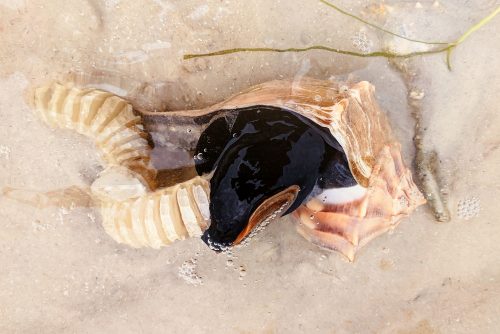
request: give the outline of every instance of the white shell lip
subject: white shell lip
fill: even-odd
[[[336,188],[326,189],[316,196],[314,197],[319,200],[325,204],[343,204],[355,201],[360,199],[366,195],[368,189],[359,185],[355,185],[350,187]]]

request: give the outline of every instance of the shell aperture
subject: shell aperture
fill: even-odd
[[[326,141],[322,130],[306,121],[303,117],[281,108],[266,106],[254,106],[228,111],[227,116],[217,118],[203,131],[197,146],[195,160],[197,171],[201,174],[213,171],[210,183],[210,205],[211,225],[201,238],[215,250],[224,249],[243,239],[241,234],[244,230],[250,233],[252,229],[248,229],[249,220],[260,205],[289,188],[295,186],[299,188],[293,197],[293,203],[287,203],[284,214],[288,214],[302,204],[321,179],[324,184],[340,186],[347,181],[345,172],[338,181],[331,173],[337,169],[350,173],[344,154]],[[260,224],[252,221],[252,228]]]

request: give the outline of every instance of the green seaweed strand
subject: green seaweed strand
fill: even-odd
[[[448,45],[451,43],[445,42],[431,42],[413,39],[400,35],[369,22],[340,8],[337,6],[324,0],[318,0],[322,3],[334,9],[342,14],[352,18],[361,22],[369,26],[384,32],[386,33],[397,37],[403,39],[413,42],[424,44],[433,45]]]
[[[446,52],[446,61],[448,69],[451,70],[451,54],[454,49],[468,38],[473,33],[492,20],[500,11],[500,5],[494,11],[470,28],[454,42],[448,43],[443,47],[431,50],[401,54],[389,51],[378,51],[367,53],[363,53],[319,45],[302,48],[269,48],[265,47],[247,48],[238,48],[226,49],[213,52],[197,54],[185,54],[182,59],[186,60],[196,58],[216,56],[245,52],[275,52],[279,53],[290,52],[304,52],[312,50],[320,50],[358,57],[374,57],[397,58],[407,58],[424,55],[434,54]],[[347,13],[346,15],[352,16]]]
[[[446,51],[446,62],[449,70],[451,70],[451,54],[455,47],[462,43],[463,42],[473,33],[492,20],[496,15],[500,13],[500,6],[498,6],[495,10],[476,24],[470,28],[455,42],[450,44]]]
[[[213,52],[198,54],[187,54],[183,57],[185,60],[195,58],[207,57],[225,55],[244,52],[275,52],[279,53],[292,52],[304,52],[312,50],[320,50],[358,57],[375,57],[398,58],[406,58],[421,55],[440,53],[448,50],[451,46],[434,50],[423,51],[400,54],[389,51],[378,51],[367,53],[363,53],[345,50],[319,45],[316,45],[303,48],[283,48],[285,49],[275,48],[258,47],[256,48],[238,48],[226,49]]]

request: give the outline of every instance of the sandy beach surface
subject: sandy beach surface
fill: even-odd
[[[428,206],[421,207],[392,233],[381,236],[364,247],[352,264],[337,253],[322,250],[300,237],[288,217],[272,224],[244,247],[227,254],[215,254],[199,239],[187,240],[159,250],[130,248],[116,243],[104,233],[97,208],[37,208],[0,196],[0,333],[500,333],[500,224],[498,220],[500,192],[500,118],[498,98],[500,91],[500,17],[496,18],[460,45],[452,55],[452,72],[447,69],[443,53],[412,60],[419,73],[414,82],[423,90],[422,113],[426,147],[438,153],[443,190],[447,195],[451,221],[437,224]],[[310,77],[351,81],[367,80],[375,84],[377,98],[387,112],[409,165],[413,157],[413,128],[404,81],[385,58],[357,58],[320,51],[301,53],[247,53],[185,61],[182,55],[236,47],[303,47],[320,44],[367,53],[390,45],[400,52],[421,50],[426,47],[386,36],[330,9],[318,1],[156,0],[135,1],[119,0],[0,0],[0,188],[9,186],[43,192],[64,187],[89,185],[100,171],[99,158],[92,142],[70,131],[52,130],[39,120],[30,106],[29,93],[33,87],[55,80],[71,79],[111,90],[150,110],[200,109],[250,86],[273,79]],[[500,4],[495,0],[345,1],[333,2],[349,11],[396,32],[420,39],[452,41]]]

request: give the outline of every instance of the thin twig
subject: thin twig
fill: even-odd
[[[425,127],[422,123],[424,91],[418,87],[419,72],[414,64],[409,60],[392,59],[388,62],[398,71],[402,78],[407,90],[407,99],[410,110],[410,114],[414,121],[414,131],[413,142],[415,149],[414,165],[416,172],[417,182],[424,195],[431,210],[437,222],[446,222],[450,220],[450,213],[447,204],[447,193],[443,191],[444,180],[441,174],[440,162],[437,152],[428,148],[425,144]]]

